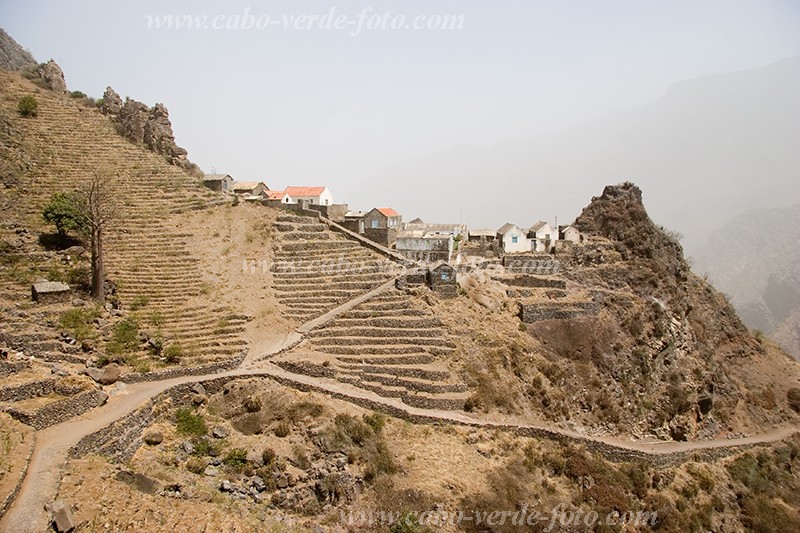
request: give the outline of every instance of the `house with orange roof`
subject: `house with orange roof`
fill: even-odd
[[[273,201],[285,204],[295,203],[290,195],[289,195],[284,191],[267,191],[266,196],[267,201]]]
[[[392,208],[386,207],[382,208],[374,208],[365,214],[363,218],[365,228],[380,229],[399,228],[402,220],[402,216]]]
[[[303,186],[291,186],[286,188],[284,192],[293,200],[289,203],[306,203],[313,205],[329,206],[333,205],[333,196],[326,186],[315,186],[311,187]]]

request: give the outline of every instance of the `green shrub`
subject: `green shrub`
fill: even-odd
[[[164,358],[166,363],[170,364],[174,364],[178,363],[183,356],[183,349],[180,343],[173,343],[166,348],[163,353]]]
[[[43,209],[42,216],[46,222],[55,226],[59,235],[64,236],[70,231],[83,232],[86,230],[86,219],[82,213],[81,203],[75,195],[70,193],[56,193],[51,198],[49,202]]]
[[[206,437],[199,437],[192,441],[194,447],[193,454],[198,457],[202,457],[206,456],[217,457],[219,454],[219,447],[213,443]]]
[[[405,513],[395,522],[390,526],[389,533],[419,533],[421,530],[417,515],[413,513]]]
[[[67,330],[73,338],[80,341],[94,336],[95,332],[93,322],[99,315],[99,311],[95,308],[75,308],[67,311],[62,314],[59,319],[59,323],[61,327]]]
[[[37,100],[34,96],[30,95],[26,95],[21,98],[18,103],[18,112],[23,116],[30,117],[34,117],[38,115],[38,110],[39,104]]]
[[[236,469],[240,469],[247,465],[247,451],[241,448],[233,448],[227,453],[223,459],[223,464],[231,467]]]
[[[107,351],[112,354],[119,354],[133,352],[139,348],[138,329],[138,325],[136,321],[130,318],[128,318],[115,325],[112,331],[111,339],[107,345]]]
[[[201,436],[206,434],[208,430],[204,419],[202,415],[193,413],[189,408],[180,408],[175,411],[177,432],[181,434]]]
[[[73,98],[78,99],[87,98],[86,94],[79,90],[75,90],[70,92],[70,97]]]
[[[364,415],[363,418],[364,422],[372,428],[373,432],[377,434],[381,433],[381,432],[387,421],[387,417],[381,413],[377,412],[374,412],[368,415]]]
[[[133,298],[130,305],[130,309],[133,311],[136,311],[148,305],[149,303],[149,298],[144,295],[138,295]]]

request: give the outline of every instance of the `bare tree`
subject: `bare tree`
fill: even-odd
[[[90,236],[92,278],[91,283],[91,292],[92,298],[98,301],[103,301],[105,297],[105,276],[103,239],[107,230],[119,216],[119,205],[114,194],[116,179],[108,171],[95,171],[89,181],[82,185],[77,192],[77,198],[80,204],[80,212],[84,220],[86,231]]]

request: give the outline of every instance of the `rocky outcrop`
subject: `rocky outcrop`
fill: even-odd
[[[52,59],[45,63],[38,64],[32,55],[24,49],[8,34],[0,28],[0,68],[23,73],[23,75],[43,87],[59,93],[65,93],[67,88],[63,71],[57,63]]]
[[[110,115],[114,116],[119,114],[121,111],[123,106],[123,102],[119,94],[109,86],[105,91],[102,98],[98,104],[99,111],[105,115]]]
[[[36,67],[36,62],[32,55],[24,49],[10,36],[2,29],[0,29],[0,68],[12,71],[20,71]]]
[[[101,112],[111,118],[114,123],[119,134],[136,144],[142,144],[152,151],[164,156],[169,163],[179,167],[191,174],[201,176],[201,170],[187,158],[188,152],[176,144],[167,108],[159,102],[151,108],[143,103],[127,97],[123,103],[121,97],[111,87],[107,87],[99,106]]]
[[[67,92],[67,87],[63,71],[57,63],[52,59],[45,63],[39,64],[34,71],[37,77],[42,80],[43,84],[52,91],[59,93],[63,93]]]

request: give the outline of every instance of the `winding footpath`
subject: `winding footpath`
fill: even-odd
[[[369,391],[336,381],[289,372],[269,362],[269,357],[297,346],[308,332],[323,325],[362,302],[392,287],[393,281],[346,303],[299,327],[264,353],[248,355],[238,369],[201,376],[185,376],[171,379],[130,384],[121,392],[110,397],[107,403],[80,416],[37,432],[37,440],[26,475],[14,502],[0,521],[0,533],[39,533],[47,530],[50,520],[44,505],[56,499],[69,450],[82,438],[98,431],[134,411],[156,396],[175,386],[225,377],[267,377],[294,388],[318,392],[359,405],[381,410],[400,418],[427,423],[446,423],[512,431],[563,440],[595,443],[607,449],[618,450],[621,455],[638,454],[657,458],[675,454],[728,449],[733,452],[740,448],[764,445],[786,439],[800,432],[798,427],[777,428],[769,432],[744,438],[686,442],[666,441],[653,442],[624,440],[608,436],[588,436],[572,431],[551,427],[504,423],[476,418],[464,412],[414,408],[395,398],[386,398]]]

